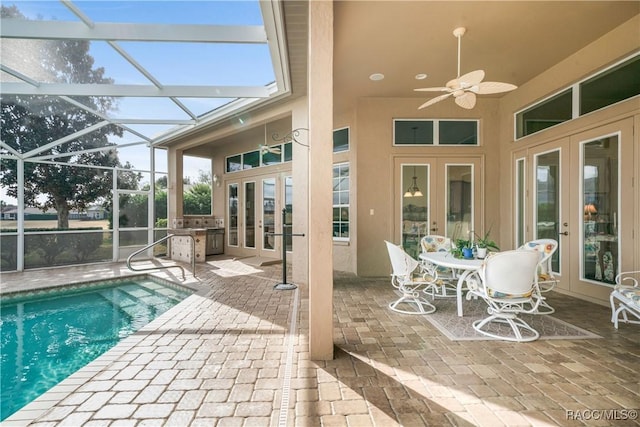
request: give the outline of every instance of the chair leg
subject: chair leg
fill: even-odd
[[[416,290],[400,289],[402,296],[394,302],[389,304],[389,308],[394,311],[404,314],[429,314],[436,311],[436,307],[427,300],[420,296],[420,291]],[[402,304],[408,305],[413,308],[410,310],[397,307]]]
[[[497,339],[518,342],[528,342],[533,341],[539,338],[539,333],[524,321],[515,315],[509,314],[502,314],[498,315],[494,314],[486,318],[475,321],[472,325],[475,330],[480,333],[487,336]],[[513,333],[513,336],[504,335],[500,335],[484,329],[483,328],[492,322],[501,323],[509,325]],[[526,336],[522,334],[523,329],[530,333]]]
[[[555,313],[555,309],[546,302],[546,297],[539,296],[540,301],[538,305],[537,310],[535,314],[543,315],[547,315]]]
[[[612,313],[611,321],[614,325],[615,329],[618,329],[618,313],[615,307],[614,295],[613,292],[610,296],[610,302]]]

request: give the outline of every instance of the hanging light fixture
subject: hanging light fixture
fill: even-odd
[[[412,183],[404,194],[404,197],[422,197],[423,195],[417,185],[416,167],[414,164],[413,168],[413,172]],[[416,138],[417,126],[413,126],[411,129],[413,130],[413,140],[414,146],[416,142]]]
[[[416,166],[414,166],[414,173],[412,179],[412,183],[404,194],[404,197],[422,197],[423,195],[417,185]]]

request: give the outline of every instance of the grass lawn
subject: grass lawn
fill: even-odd
[[[99,227],[105,230],[108,230],[108,220],[104,219],[105,220],[69,220],[69,229],[85,228],[92,227]],[[46,228],[57,229],[57,220],[25,220],[24,225],[25,231],[29,231],[29,229],[42,229]],[[17,221],[13,220],[9,221],[3,219],[0,223],[0,229],[17,229]]]

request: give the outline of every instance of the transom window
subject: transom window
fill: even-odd
[[[225,162],[225,171],[228,173],[268,166],[275,165],[285,162],[290,162],[292,159],[292,142],[275,145],[262,150],[254,150],[249,152],[241,153],[226,157]]]
[[[346,128],[337,129],[333,131],[333,153],[341,152],[349,150],[349,127],[344,127]]]
[[[569,88],[563,89],[557,93],[515,114],[515,138],[518,139],[530,135],[548,128],[633,97],[640,94],[640,55],[636,55],[602,71]]]
[[[461,145],[478,145],[479,124],[479,120],[454,120],[436,119],[422,120],[394,119],[393,123],[394,137],[393,145],[398,146]]]

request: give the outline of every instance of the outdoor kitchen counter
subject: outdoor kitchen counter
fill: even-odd
[[[170,258],[174,260],[190,263],[192,258],[192,239],[186,236],[192,236],[195,241],[195,262],[206,262],[206,242],[207,228],[181,228],[179,229],[168,229],[168,234],[175,234],[170,240]]]

